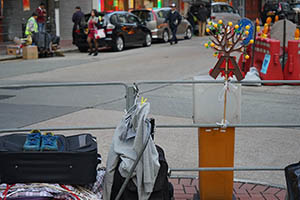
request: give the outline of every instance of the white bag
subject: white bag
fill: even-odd
[[[259,72],[258,72],[256,67],[250,67],[249,73],[248,71],[244,79],[244,81],[261,81],[259,74]],[[242,85],[249,86],[261,86],[261,83],[242,83]]]
[[[96,29],[95,35],[94,35],[96,39],[99,39],[107,37],[106,36],[104,30],[105,29],[98,29],[97,31]]]

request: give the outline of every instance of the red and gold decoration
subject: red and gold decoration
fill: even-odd
[[[238,81],[241,81],[244,77],[244,75],[237,63],[235,57],[230,55],[235,52],[243,53],[245,59],[249,59],[250,56],[246,54],[244,50],[248,44],[252,44],[254,42],[252,38],[249,43],[245,44],[244,40],[248,38],[251,26],[240,27],[239,25],[233,25],[232,21],[227,23],[229,24],[224,24],[222,20],[219,20],[218,23],[209,22],[206,31],[211,37],[209,42],[204,44],[206,48],[211,48],[215,51],[213,56],[218,56],[219,59],[215,66],[210,70],[209,75],[216,79],[219,74],[225,78],[224,87],[224,113],[223,120],[220,124],[226,125],[226,111],[227,93],[230,87],[229,78],[235,76]]]

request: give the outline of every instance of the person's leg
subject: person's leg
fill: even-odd
[[[87,40],[89,47],[89,54],[90,56],[93,52],[92,45],[92,38],[90,37],[88,37]]]
[[[95,47],[94,56],[97,56],[98,54],[98,42],[95,38],[93,41],[94,41]]]
[[[41,32],[42,32],[42,24],[40,23],[38,23],[38,31]]]
[[[76,38],[76,32],[75,34],[76,29],[77,28],[73,27],[72,32],[72,44],[75,44],[75,39],[76,41],[75,36]]]
[[[202,22],[202,36],[205,36],[206,24],[206,22]]]
[[[170,44],[172,45],[175,39],[174,32],[174,28],[171,28],[172,38],[170,40]]]
[[[178,42],[176,35],[177,33],[177,28],[178,27],[174,28],[174,39],[176,45]]]
[[[198,21],[198,36],[201,37],[201,34],[202,24],[198,19],[197,23]]]
[[[46,23],[42,23],[42,31],[45,32],[46,32]]]

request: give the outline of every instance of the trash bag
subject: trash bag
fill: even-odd
[[[257,67],[251,67],[249,71],[249,73],[248,71],[243,81],[261,81],[259,74],[259,73],[256,68]],[[255,86],[261,86],[261,83],[242,83],[242,85]]]

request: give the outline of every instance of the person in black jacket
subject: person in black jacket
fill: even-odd
[[[187,19],[190,23],[192,27],[193,31],[194,34],[195,32],[195,24],[194,15],[191,9],[192,8],[190,8],[187,14]]]
[[[167,19],[166,17],[165,23],[169,22],[168,23],[172,33],[172,40],[171,38],[170,43],[172,45],[174,41],[176,45],[178,42],[176,35],[178,26],[181,22],[182,17],[181,16],[176,9],[176,5],[177,4],[173,3],[171,5],[171,10],[168,14]]]
[[[75,11],[72,17],[72,20],[74,24],[73,27],[72,35],[73,37],[73,44],[75,44],[75,38],[77,34],[75,34],[75,31],[80,30],[81,27],[82,29],[81,24],[82,19],[84,19],[84,15],[81,11],[81,9],[78,5],[76,8],[75,6]]]
[[[208,12],[205,6],[203,5],[205,4],[200,4],[198,12],[196,16],[197,18],[198,23],[198,27],[199,35],[200,37],[205,35],[206,22],[208,14]]]

